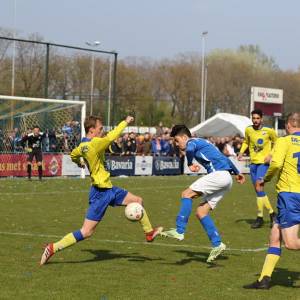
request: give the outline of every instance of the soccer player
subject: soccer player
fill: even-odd
[[[32,162],[34,157],[35,157],[38,167],[38,172],[39,180],[42,180],[42,163],[43,159],[42,150],[42,141],[45,137],[45,134],[41,132],[39,127],[38,126],[34,126],[31,133],[28,134],[23,137],[21,143],[23,147],[25,146],[27,141],[27,143],[26,150],[28,154],[27,163],[27,167],[28,179],[31,180],[32,170]]]
[[[292,113],[287,117],[286,130],[289,135],[279,138],[276,143],[274,149],[271,163],[267,173],[263,179],[257,181],[257,189],[262,189],[265,182],[269,182],[276,173],[279,173],[276,189],[278,194],[277,199],[278,216],[276,221],[271,230],[268,250],[260,277],[257,281],[249,285],[244,286],[244,288],[251,289],[270,289],[271,276],[276,265],[279,260],[281,253],[281,241],[283,240],[286,249],[293,250],[300,250],[300,239],[298,235],[300,220],[300,113]]]
[[[237,159],[241,160],[244,152],[249,148],[251,164],[250,165],[250,173],[253,184],[256,192],[257,198],[257,217],[254,223],[253,222],[250,227],[254,229],[262,227],[264,222],[263,218],[263,214],[264,206],[269,211],[270,223],[270,227],[272,227],[275,215],[273,209],[266,193],[262,190],[257,190],[255,186],[257,179],[264,176],[268,169],[271,156],[271,151],[274,144],[277,138],[277,136],[274,129],[263,126],[263,114],[261,110],[257,109],[252,111],[251,113],[253,125],[246,128],[245,133],[245,139],[243,143],[239,154]]]
[[[133,121],[133,117],[129,116],[123,121],[113,130],[108,133],[105,137],[102,137],[103,127],[101,119],[95,116],[91,116],[85,119],[84,125],[86,134],[79,146],[72,151],[71,156],[72,161],[81,167],[83,166],[82,157],[90,173],[91,179],[91,186],[89,196],[89,207],[83,225],[81,229],[68,234],[57,242],[48,244],[45,248],[41,258],[40,265],[45,264],[53,254],[74,244],[90,237],[94,232],[98,224],[102,219],[108,206],[125,206],[132,202],[136,202],[142,204],[142,198],[131,193],[123,189],[113,186],[110,180],[110,173],[105,170],[105,151],[113,141],[119,137],[128,124]],[[162,227],[153,228],[145,210],[143,216],[139,221],[145,233],[147,242],[152,242],[158,234],[162,231]]]
[[[200,178],[196,181],[188,188],[182,192],[181,207],[178,215],[176,219],[176,229],[172,229],[161,233],[162,236],[176,239],[180,241],[184,239],[184,235],[190,214],[191,215],[193,199],[202,196],[204,202],[198,206],[196,214],[212,245],[212,249],[207,260],[209,263],[213,261],[226,249],[226,245],[222,242],[218,230],[209,214],[217,205],[227,191],[229,191],[232,185],[231,171],[236,175],[236,180],[240,183],[245,183],[245,178],[228,158],[224,155],[213,145],[205,139],[197,138],[191,138],[191,134],[188,128],[184,125],[175,125],[172,129],[171,134],[180,150],[185,152],[189,169],[193,172],[199,171],[199,166],[193,163],[193,159],[199,162],[206,169],[208,174]]]

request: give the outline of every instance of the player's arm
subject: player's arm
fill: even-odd
[[[22,148],[23,146],[24,151],[28,153],[32,151],[32,149],[26,146],[26,142],[27,142],[29,138],[27,133],[26,135],[22,137],[21,142],[20,141]]]
[[[276,142],[277,138],[277,135],[274,129],[270,129],[270,133],[269,137],[270,135],[271,147],[271,152],[265,157],[264,162],[265,164],[269,164],[272,158],[274,151],[274,146]]]
[[[238,158],[240,160],[242,158],[243,154],[247,149],[249,146],[249,134],[247,129],[246,127],[245,134],[245,138],[242,144],[242,146],[239,153]]]
[[[272,160],[270,164],[270,166],[263,180],[265,182],[266,182],[270,181],[275,174],[281,169],[284,163],[285,158],[287,150],[288,150],[288,144],[285,139],[286,138],[279,138],[276,143],[274,147],[273,155],[272,156]]]
[[[270,131],[270,139],[272,144],[272,148],[274,148],[276,142],[278,138],[278,137],[275,130],[272,128]]]
[[[196,148],[196,144],[192,141],[187,144],[187,145],[185,153],[187,160],[187,164],[190,170],[190,171],[194,172],[198,172],[200,169],[199,165],[193,163],[194,155]]]
[[[237,182],[241,184],[244,184],[246,180],[245,177],[236,166],[231,159],[227,158],[229,164],[231,168],[231,170],[235,176]]]
[[[80,147],[76,147],[75,150],[74,148],[70,155],[72,162],[73,162],[79,166],[80,168],[82,165],[81,159],[82,155],[81,152]]]
[[[101,152],[108,148],[111,143],[120,136],[125,128],[134,120],[133,117],[129,116],[124,120],[125,121],[120,122],[116,128],[111,131],[103,138],[93,138],[92,142],[97,152]]]

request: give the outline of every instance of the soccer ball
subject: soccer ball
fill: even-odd
[[[138,203],[134,202],[127,205],[125,209],[125,215],[128,220],[133,221],[138,221],[143,217],[143,213],[144,211],[143,206]]]

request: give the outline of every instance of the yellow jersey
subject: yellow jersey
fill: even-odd
[[[279,138],[276,143],[274,149],[271,163],[267,173],[265,176],[264,181],[268,182],[275,174],[279,171],[278,181],[276,187],[277,193],[284,192],[300,193],[300,132],[293,133],[294,134]]]
[[[245,131],[245,138],[241,148],[240,153],[244,153],[248,147],[249,148],[250,156],[251,163],[256,164],[263,164],[265,159],[271,152],[273,146],[277,138],[275,130],[271,128],[265,127],[256,130],[252,126],[248,126]]]
[[[122,121],[115,129],[111,131],[103,138],[95,137],[91,139],[84,138],[78,147],[74,149],[71,153],[71,158],[74,163],[80,164],[80,159],[83,158],[86,165],[89,170],[91,179],[91,184],[97,187],[102,188],[111,188],[112,184],[110,180],[110,174],[105,168],[105,151],[114,140],[119,137],[127,125],[127,121]]]

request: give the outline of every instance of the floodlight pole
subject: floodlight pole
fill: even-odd
[[[203,33],[202,31],[202,59],[201,63],[202,67],[201,76],[201,116],[200,121],[203,122],[205,121],[205,114],[204,93],[204,84],[205,78],[204,80],[205,72],[205,37],[208,33],[208,31],[204,31]]]
[[[48,93],[49,77],[49,58],[50,46],[48,42],[46,45],[46,56],[45,69],[45,73],[44,77],[45,75],[44,81],[45,79],[44,90],[44,97],[47,98],[48,98]]]
[[[109,84],[108,95],[108,99],[107,116],[107,126],[110,127],[111,123],[110,119],[111,111],[111,106],[112,86],[112,60],[113,59],[109,58]]]
[[[117,76],[117,69],[118,53],[116,52],[114,52],[114,60],[113,77],[113,94],[112,101],[113,99],[112,114],[112,119],[111,124],[114,125],[115,125],[116,115],[116,102],[117,104],[116,95],[116,88],[117,82],[116,84]]]
[[[95,55],[93,51],[92,55],[91,66],[91,81],[90,98],[90,115],[94,114],[93,113],[93,103],[94,85],[94,73],[95,59]],[[91,47],[97,47],[101,44],[100,43],[99,41],[95,41],[91,42],[86,42],[87,45]]]

